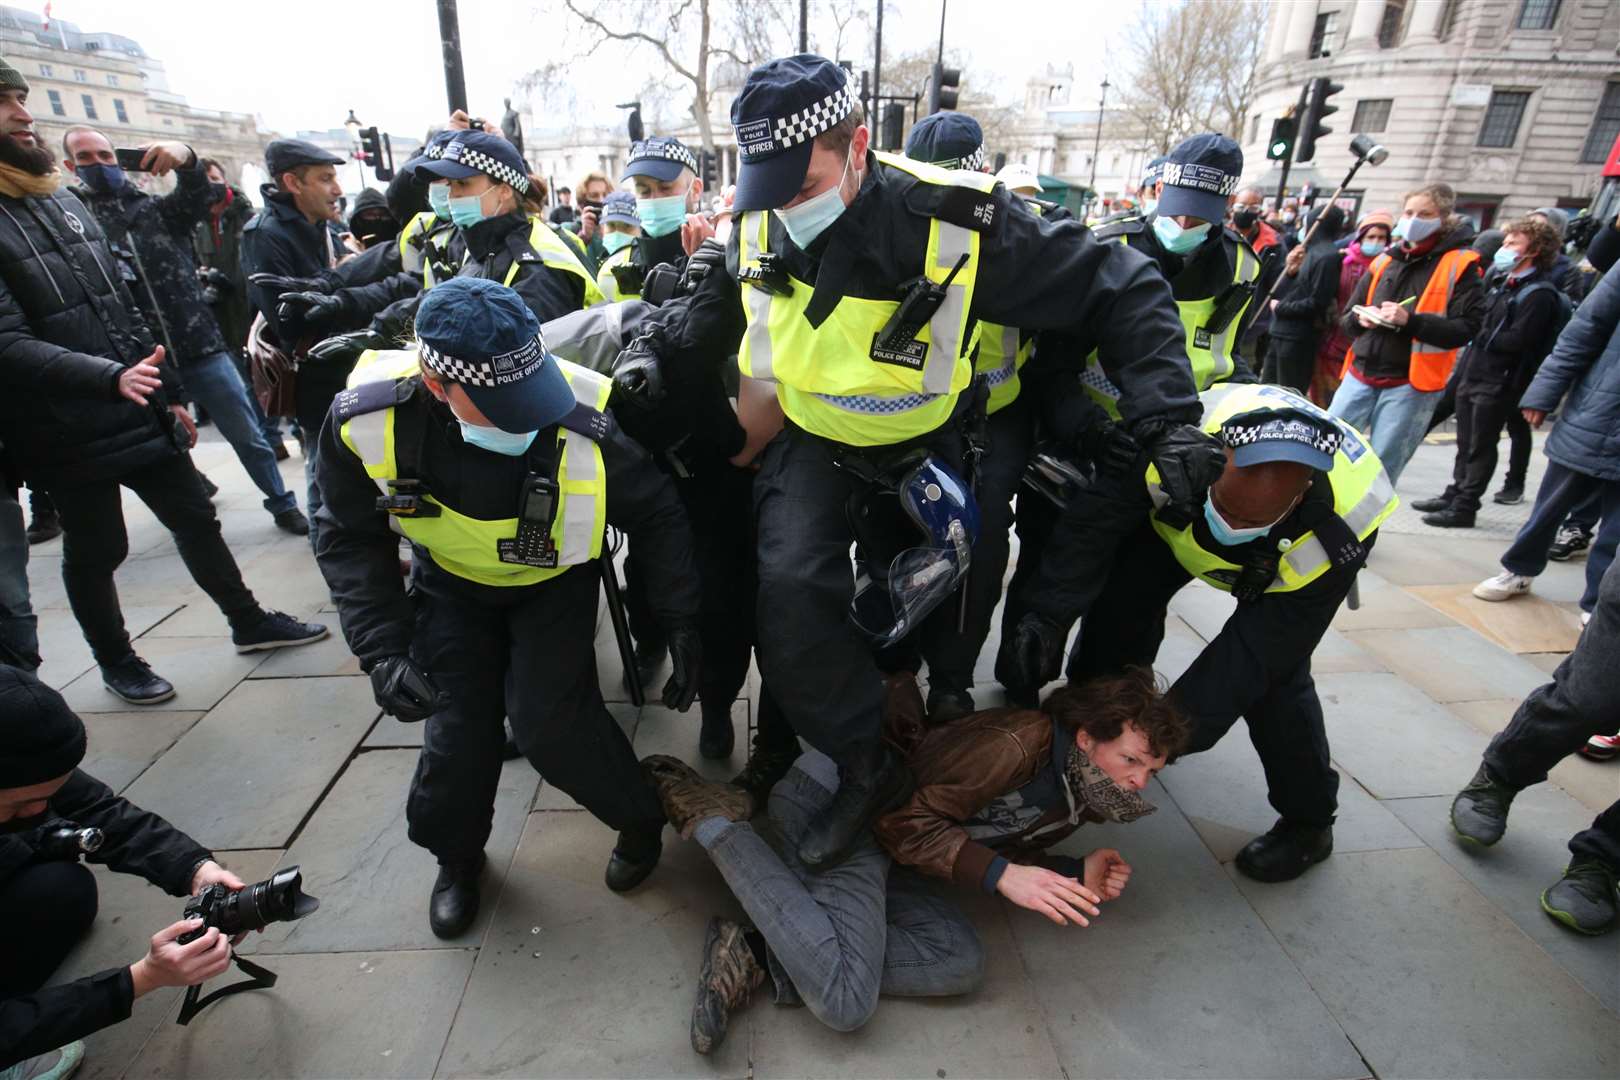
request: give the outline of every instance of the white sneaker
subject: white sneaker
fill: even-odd
[[[1483,600],[1495,602],[1502,601],[1530,592],[1534,578],[1508,571],[1504,571],[1476,585],[1472,591],[1474,596]]]
[[[1584,610],[1581,614],[1581,624],[1583,628],[1589,625],[1592,613]]]

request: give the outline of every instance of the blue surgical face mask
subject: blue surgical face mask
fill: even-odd
[[[1144,199],[1142,205],[1142,210],[1143,216],[1150,216],[1155,213],[1158,203],[1158,199]]]
[[[643,231],[648,237],[659,238],[668,235],[676,230],[684,223],[687,212],[687,202],[690,192],[690,184],[687,191],[680,194],[655,198],[637,198],[637,213],[640,218]]]
[[[1172,217],[1159,216],[1154,219],[1153,226],[1156,237],[1165,248],[1173,253],[1184,254],[1193,250],[1203,243],[1210,230],[1210,224],[1206,222],[1189,229],[1184,228]]]
[[[635,238],[628,232],[615,231],[605,233],[602,237],[602,244],[609,254],[616,253],[631,244]]]
[[[93,164],[75,166],[75,174],[92,191],[103,194],[109,194],[117,191],[124,187],[127,177],[122,167],[116,165]]]
[[[773,211],[782,222],[793,242],[802,249],[808,246],[840,217],[847,208],[842,195],[843,182],[851,167],[851,151],[847,152],[845,166],[836,185],[794,207],[777,209]]]
[[[451,220],[449,182],[437,182],[429,185],[428,190],[428,199],[431,210],[440,220]]]
[[[456,226],[465,229],[477,224],[487,216],[483,208],[483,198],[490,188],[478,195],[448,198],[450,218]]]
[[[1375,257],[1381,253],[1387,247],[1383,241],[1362,240],[1359,245],[1362,254],[1369,258]]]
[[[515,434],[496,428],[471,424],[457,417],[463,440],[470,445],[495,453],[517,458],[525,454],[537,436],[537,432]]]
[[[1420,244],[1441,227],[1441,218],[1424,218],[1412,216],[1401,218],[1397,223],[1392,234],[1394,238],[1404,240],[1413,245]]]
[[[1521,259],[1521,255],[1518,251],[1504,247],[1499,247],[1493,258],[1493,265],[1500,270],[1510,270]]]
[[[1227,523],[1215,506],[1212,494],[1206,496],[1204,515],[1206,523],[1214,540],[1224,546],[1237,546],[1266,535],[1276,524],[1249,528],[1234,528]]]

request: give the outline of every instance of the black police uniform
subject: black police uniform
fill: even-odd
[[[426,722],[423,749],[408,801],[409,836],[445,863],[478,859],[489,833],[504,744],[503,718],[510,717],[517,746],[546,779],[619,832],[656,839],[664,817],[627,738],[602,702],[593,648],[600,577],[588,564],[530,586],[498,587],[475,583],[437,567],[428,551],[415,547],[409,591],[399,576],[398,540],[378,502],[378,487],[340,437],[340,400],[322,434],[316,474],[326,499],[317,557],[338,608],[349,647],[367,668],[383,657],[409,653],[449,697]],[[636,535],[657,578],[651,601],[657,617],[670,627],[695,620],[699,611],[698,581],[685,514],[669,482],[643,450],[615,427],[599,443],[607,474],[607,523]],[[464,515],[485,520],[514,517],[527,468],[526,459],[496,454],[465,444],[453,415],[413,379],[396,413],[397,446],[415,448],[417,474],[434,499]],[[540,431],[536,444],[555,442],[555,427]]]

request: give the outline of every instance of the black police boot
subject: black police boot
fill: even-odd
[[[938,726],[950,722],[975,711],[975,704],[970,692],[963,690],[955,690],[940,686],[930,685],[926,703],[928,722],[930,726]]]
[[[718,704],[712,707],[704,703],[702,709],[699,749],[701,757],[710,760],[722,760],[730,757],[734,749],[734,731],[729,707]]]
[[[626,831],[620,833],[605,872],[605,883],[610,890],[623,893],[644,881],[656,867],[662,854],[661,824],[656,830]]]
[[[884,744],[878,742],[848,754],[839,761],[839,789],[833,799],[809,824],[799,844],[798,855],[810,870],[819,871],[841,863],[859,837],[878,817],[900,805],[913,791],[913,778],[905,763]]]
[[[1450,823],[1460,839],[1482,846],[1492,846],[1504,836],[1510,805],[1518,791],[1497,779],[1482,761],[1470,782],[1455,798],[1450,811]]]
[[[63,533],[58,512],[54,510],[39,510],[34,512],[26,531],[26,539],[31,546],[57,538]]]
[[[1453,505],[1423,515],[1422,520],[1428,526],[1443,528],[1473,528],[1476,522],[1476,511]]]
[[[430,899],[430,926],[434,934],[441,939],[452,939],[466,932],[475,920],[480,905],[479,878],[485,860],[481,851],[476,859],[441,862]]]
[[[101,665],[101,671],[104,683],[108,690],[125,701],[137,705],[154,705],[174,698],[177,692],[172,684],[156,674],[141,657],[132,654],[127,658],[112,665]]]
[[[1436,497],[1414,501],[1410,504],[1413,510],[1423,513],[1431,513],[1449,509],[1455,496],[1449,492]]]
[[[1332,827],[1309,826],[1280,819],[1268,833],[1254,839],[1239,852],[1235,860],[1236,867],[1247,876],[1260,882],[1275,883],[1295,879],[1311,866],[1326,859],[1332,852]]]
[[[752,799],[756,812],[764,810],[767,805],[770,793],[774,786],[786,776],[802,751],[796,738],[780,745],[773,745],[764,740],[756,733],[749,756],[743,768],[730,782],[748,791]]]
[[[1571,863],[1560,880],[1541,895],[1541,906],[1548,915],[1564,925],[1580,933],[1591,935],[1603,934],[1613,928],[1620,919],[1620,899],[1617,895],[1617,877],[1615,869],[1595,859],[1581,858]]]

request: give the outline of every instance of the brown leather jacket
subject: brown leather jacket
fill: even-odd
[[[1043,850],[1067,837],[1090,816],[1076,809],[1053,763],[1054,720],[1040,711],[1003,708],[977,712],[926,732],[908,753],[916,784],[914,793],[904,805],[880,818],[874,828],[878,842],[897,862],[978,890],[985,887],[986,874],[999,857],[1014,862],[1035,862]],[[913,686],[908,695],[891,685],[886,708],[889,731],[905,730],[913,707],[920,713],[922,703]]]

